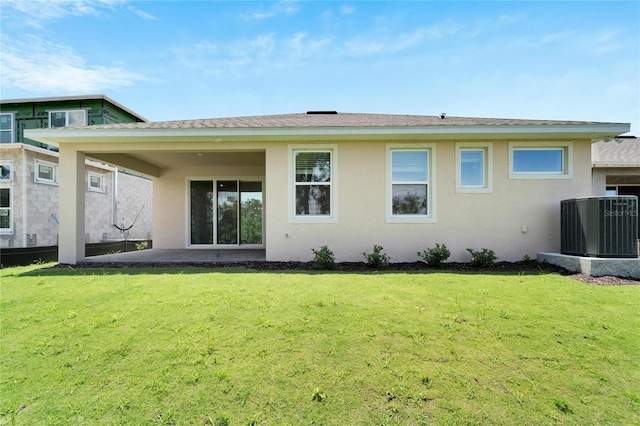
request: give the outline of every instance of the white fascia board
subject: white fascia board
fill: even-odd
[[[228,138],[248,138],[265,139],[281,137],[353,137],[417,136],[432,137],[505,137],[559,135],[590,138],[613,137],[629,131],[630,126],[626,124],[587,124],[583,125],[521,125],[493,126],[435,126],[413,127],[341,127],[337,128],[325,127],[271,128],[175,128],[111,129],[37,129],[25,130],[24,137],[55,146],[65,142],[96,142],[104,138],[140,139],[209,137]]]
[[[592,167],[595,168],[640,168],[640,163],[592,163]]]
[[[7,148],[11,150],[22,150],[31,152],[51,157],[58,161],[59,157],[59,153],[58,152],[45,149],[22,143],[13,143],[9,144],[4,144],[0,147]],[[112,172],[117,170],[117,168],[107,164],[89,159],[87,158],[85,161],[85,165],[90,166]]]
[[[7,143],[1,145],[0,148],[4,149],[13,150],[22,150],[35,152],[40,154],[53,156],[57,157],[58,153],[55,151],[53,151],[23,143]]]

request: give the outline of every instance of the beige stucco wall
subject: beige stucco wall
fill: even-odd
[[[455,140],[436,141],[436,223],[386,223],[386,142],[350,141],[336,144],[338,169],[335,182],[337,193],[337,219],[335,223],[313,224],[289,223],[290,193],[288,174],[289,145],[304,146],[304,143],[290,142],[245,143],[242,148],[265,149],[265,167],[211,167],[164,169],[153,185],[153,222],[154,248],[187,248],[187,178],[212,178],[265,177],[265,240],[267,260],[274,261],[294,260],[307,261],[313,259],[311,249],[327,244],[339,261],[363,261],[362,252],[371,252],[373,244],[381,244],[393,262],[417,261],[416,252],[439,243],[445,243],[453,253],[449,261],[469,261],[466,248],[488,248],[494,250],[499,260],[516,261],[527,255],[534,258],[538,252],[552,252],[560,250],[560,200],[591,195],[590,140],[572,141],[573,178],[569,179],[509,179],[508,141],[493,141],[493,193],[469,194],[456,193],[455,168]],[[233,148],[223,145],[219,149]]]
[[[516,261],[527,255],[533,257],[540,251],[560,251],[560,200],[580,196],[586,196],[591,194],[590,143],[586,141],[573,142],[573,179],[508,179],[508,141],[493,142],[493,194],[457,194],[455,183],[455,141],[437,141],[436,157],[437,167],[437,223],[410,224],[386,223],[385,202],[386,173],[385,168],[386,144],[378,142],[351,142],[338,145],[338,222],[328,224],[288,224],[288,192],[281,189],[287,187],[287,143],[271,145],[266,154],[268,203],[266,240],[268,260],[311,260],[311,249],[327,244],[339,261],[363,261],[362,252],[371,252],[373,244],[381,244],[393,262],[417,261],[416,252],[432,246],[437,242],[446,244],[452,252],[451,261],[467,261],[469,257],[466,248],[492,248],[500,260]]]

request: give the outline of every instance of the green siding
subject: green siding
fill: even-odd
[[[139,122],[141,120],[129,112],[118,107],[105,99],[99,99],[49,101],[35,102],[27,100],[17,103],[2,103],[0,106],[0,112],[14,113],[14,142],[27,144],[40,147],[45,147],[47,146],[23,137],[23,133],[25,129],[47,128],[49,125],[49,111],[58,110],[86,109],[88,125]]]

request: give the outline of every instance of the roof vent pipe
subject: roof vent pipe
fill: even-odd
[[[310,115],[324,115],[337,114],[337,111],[307,111],[307,114]]]

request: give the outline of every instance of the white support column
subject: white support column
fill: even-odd
[[[61,143],[60,149],[59,162],[59,262],[66,264],[76,264],[78,260],[83,260],[85,256],[85,154]]]

